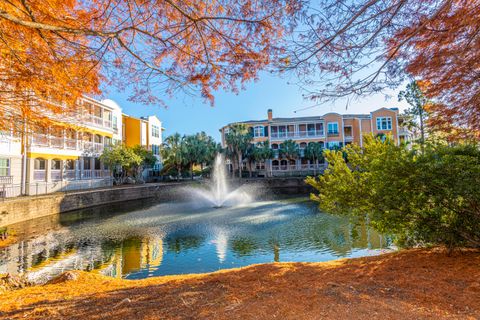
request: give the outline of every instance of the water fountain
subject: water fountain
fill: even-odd
[[[211,182],[208,189],[195,189],[191,190],[192,194],[197,196],[198,198],[206,201],[215,208],[220,208],[226,206],[231,206],[249,203],[252,201],[251,195],[245,191],[242,186],[231,191],[230,190],[227,184],[227,178],[225,168],[225,162],[222,154],[217,154],[214,163]]]

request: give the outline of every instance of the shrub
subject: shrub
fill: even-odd
[[[368,218],[372,226],[380,232],[393,234],[398,244],[403,246],[422,245],[444,245],[450,248],[461,246],[480,247],[480,151],[477,145],[463,144],[454,146],[436,145],[427,146],[423,153],[407,150],[405,146],[396,146],[391,138],[383,139],[371,137],[365,137],[364,148],[357,146],[348,146],[344,148],[349,160],[348,166],[340,151],[326,151],[325,156],[329,164],[324,174],[317,179],[309,177],[306,181],[317,190],[319,194],[312,194],[311,198],[319,203],[320,210],[337,214],[351,214]]]

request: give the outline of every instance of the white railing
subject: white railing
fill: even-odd
[[[312,137],[324,137],[324,133],[325,132],[321,131],[318,132],[314,130],[309,130],[311,131],[305,131],[285,132],[279,132],[271,133],[271,138],[276,140],[277,139],[299,138]]]
[[[65,173],[65,179],[70,180],[76,180],[77,178],[77,172],[79,171],[75,170],[66,170]]]
[[[65,147],[66,149],[70,149],[74,150],[77,149],[77,140],[75,139],[65,139]]]
[[[63,148],[63,145],[64,141],[63,137],[57,137],[51,136],[49,140],[50,142],[49,146],[56,148]]]
[[[324,164],[300,164],[298,165],[272,165],[272,171],[286,171],[305,170],[311,170],[320,169],[324,168]]]
[[[88,150],[94,149],[93,148],[93,142],[87,141],[83,141],[83,149]]]
[[[43,134],[35,134],[32,136],[31,143],[34,146],[48,146],[49,144],[49,138],[47,135]]]
[[[104,126],[108,128],[112,128],[112,121],[110,120],[104,120]]]
[[[46,179],[46,170],[34,170],[34,173],[33,177],[35,181],[45,181]]]
[[[51,170],[51,180],[54,181],[58,181],[62,180],[62,170]]]
[[[12,184],[13,182],[13,176],[0,176],[0,184]]]
[[[345,137],[344,137],[346,141],[352,141],[353,139],[353,135],[345,135]]]

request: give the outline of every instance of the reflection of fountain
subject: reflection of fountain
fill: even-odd
[[[212,183],[209,190],[203,190],[195,189],[191,191],[202,199],[206,200],[213,205],[213,207],[219,208],[228,205],[235,205],[248,203],[252,200],[250,195],[240,187],[230,192],[229,191],[226,180],[225,163],[222,155],[218,154],[216,157],[212,174]]]

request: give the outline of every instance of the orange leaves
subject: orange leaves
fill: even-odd
[[[407,71],[413,75],[423,80],[423,88],[427,96],[437,102],[430,107],[432,112],[432,124],[462,137],[467,133],[480,138],[480,29],[480,1],[467,1],[455,0],[436,16],[430,19],[424,19],[415,25],[403,29],[397,35],[396,41],[403,41],[408,35],[415,34],[409,41],[408,45],[403,48],[404,54],[408,54]]]
[[[104,79],[122,89],[130,88],[133,93],[131,100],[147,103],[158,102],[160,97],[178,90],[197,90],[208,100],[213,101],[212,92],[221,86],[236,92],[238,83],[257,78],[258,71],[267,67],[282,45],[282,37],[293,18],[294,8],[299,8],[300,0],[253,1],[249,0],[240,2],[228,0],[205,1],[201,0],[173,0],[140,2],[127,0],[92,0],[88,1],[72,0],[13,0],[0,3],[0,50],[2,57],[0,63],[1,81],[0,86],[8,95],[1,94],[0,102],[5,102],[10,95],[17,97],[9,104],[11,110],[19,111],[17,100],[23,100],[25,106],[29,106],[31,97],[25,96],[25,91],[31,92],[38,100],[38,110],[28,113],[33,118],[38,112],[57,113],[63,111],[40,102],[52,98],[73,105],[73,101],[82,94],[95,94],[99,92],[100,81]]]

